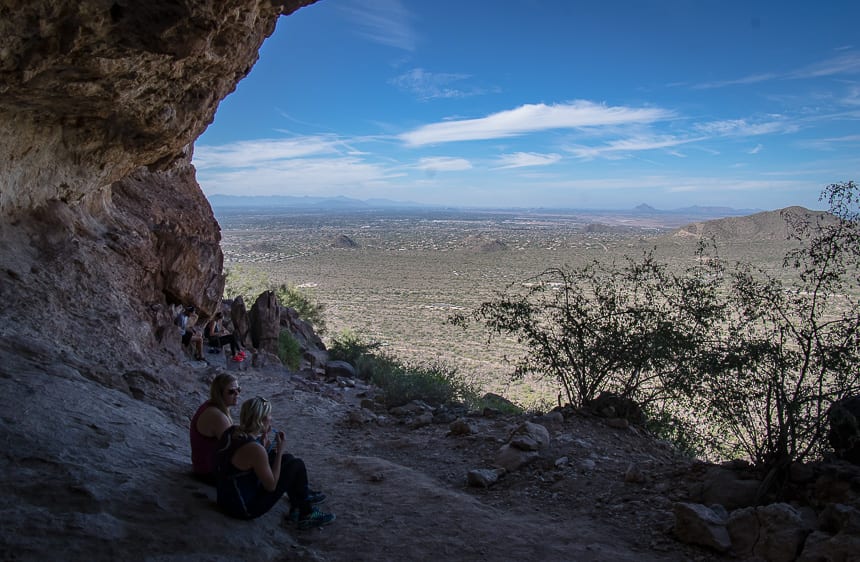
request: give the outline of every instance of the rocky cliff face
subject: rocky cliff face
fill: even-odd
[[[190,163],[193,142],[212,120],[218,104],[252,68],[263,40],[274,31],[277,19],[315,0],[152,0],[144,2],[125,0],[0,0],[0,304],[0,392],[12,414],[0,416],[0,436],[5,444],[0,459],[4,493],[0,505],[4,529],[0,542],[1,559],[56,558],[60,542],[44,551],[39,545],[61,520],[72,527],[60,530],[61,537],[87,525],[83,513],[99,512],[102,521],[123,521],[129,508],[109,499],[92,509],[74,498],[109,498],[119,484],[115,476],[126,469],[131,495],[138,496],[155,473],[141,471],[134,458],[159,456],[157,443],[172,440],[201,394],[200,377],[190,373],[172,323],[171,304],[196,304],[205,316],[216,309],[223,287],[220,231]]]
[[[268,0],[160,1],[143,2],[91,0],[76,2],[1,0],[0,5],[0,169],[0,298],[4,300],[0,321],[4,333],[51,341],[58,350],[73,353],[83,350],[110,363],[133,365],[167,339],[168,304],[197,304],[205,313],[213,310],[222,291],[220,233],[209,206],[198,187],[190,161],[192,143],[212,120],[218,104],[252,68],[263,40],[273,32],[278,15],[290,13],[313,0],[278,2]]]

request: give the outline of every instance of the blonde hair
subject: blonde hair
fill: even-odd
[[[256,397],[243,402],[241,407],[240,416],[240,420],[237,431],[247,435],[259,435],[264,430],[264,418],[270,415],[272,407],[269,401],[261,397]]]
[[[226,405],[223,396],[224,392],[232,382],[238,382],[238,380],[234,375],[226,373],[221,373],[215,377],[210,386],[210,402],[218,409],[226,415],[231,424],[234,422]]]

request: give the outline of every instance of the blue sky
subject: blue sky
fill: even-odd
[[[299,195],[389,199],[456,206],[627,209],[644,202],[664,210],[698,204],[775,210],[792,204],[822,209],[817,197],[826,184],[860,178],[860,1],[659,0],[322,0],[279,21],[275,33],[265,42],[255,68],[221,104],[214,121],[194,145],[198,180],[207,195]]]

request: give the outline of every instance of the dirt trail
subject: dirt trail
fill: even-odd
[[[243,397],[269,396],[273,402],[275,421],[288,433],[288,449],[305,460],[313,486],[323,489],[330,496],[323,508],[337,513],[337,521],[326,528],[301,532],[289,531],[296,541],[320,559],[333,560],[549,560],[686,560],[697,555],[678,543],[678,552],[649,551],[640,545],[654,542],[643,534],[653,530],[612,525],[588,516],[587,506],[569,504],[565,498],[555,501],[520,490],[491,492],[466,487],[466,469],[484,467],[479,446],[458,446],[457,438],[432,439],[447,428],[432,427],[414,430],[401,425],[351,427],[344,422],[347,410],[357,402],[355,389],[342,389],[321,383],[318,390],[303,390],[304,383],[276,373],[253,372],[242,377]],[[486,438],[487,447],[499,448],[494,438]],[[404,456],[406,464],[391,459]]]

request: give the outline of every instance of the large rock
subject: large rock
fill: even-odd
[[[705,505],[680,502],[674,505],[674,514],[675,518],[674,531],[679,540],[686,543],[699,545],[711,548],[720,552],[727,552],[731,547],[731,541],[723,514],[712,509]]]
[[[3,0],[0,4],[0,149],[4,164],[0,171],[0,215],[20,213],[54,200],[75,203],[121,179],[142,165],[154,170],[168,168],[213,120],[218,104],[252,68],[264,38],[273,32],[278,15],[291,12],[314,0],[253,0],[116,2],[109,0],[58,2],[51,0]]]
[[[778,503],[765,506],[739,509],[730,514],[727,525],[734,553],[745,559],[755,557],[774,562],[789,562],[795,560],[801,550],[807,535],[811,532],[798,511],[788,504]]]
[[[276,294],[271,291],[266,291],[259,296],[252,307],[250,313],[250,333],[252,342],[255,348],[277,356],[279,347],[279,337],[281,329],[280,317],[281,309]]]
[[[851,396],[835,402],[828,411],[829,429],[829,441],[838,458],[860,465],[860,396]]]

